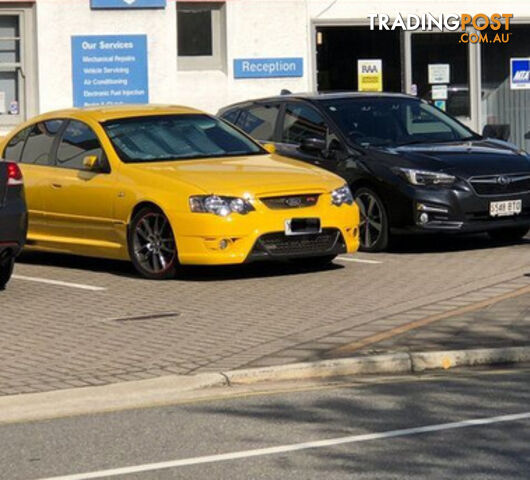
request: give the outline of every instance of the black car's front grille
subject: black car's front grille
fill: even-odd
[[[258,240],[252,252],[253,256],[267,255],[274,256],[280,256],[322,254],[333,252],[339,253],[345,250],[344,242],[340,231],[336,229],[323,229],[321,233],[300,235],[287,236],[282,232],[269,233],[261,236]]]
[[[522,173],[520,174],[492,175],[488,176],[474,177],[469,180],[473,188],[478,195],[490,196],[501,195],[508,195],[524,193],[530,191],[530,173]]]
[[[268,208],[273,209],[288,209],[310,207],[316,205],[320,194],[303,194],[301,195],[294,195],[280,196],[260,198],[260,199]]]

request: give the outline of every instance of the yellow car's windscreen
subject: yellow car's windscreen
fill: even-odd
[[[266,153],[260,146],[235,129],[224,122],[207,115],[197,114],[175,115],[147,116],[115,120],[104,123],[103,125],[118,155],[125,163],[177,160],[218,157],[264,154]]]

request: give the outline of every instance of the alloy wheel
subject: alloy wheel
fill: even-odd
[[[360,239],[362,247],[366,249],[369,249],[375,246],[380,239],[384,232],[383,229],[384,228],[383,221],[384,221],[382,209],[378,201],[374,196],[367,192],[361,192],[356,198],[356,203],[358,204],[360,212]]]
[[[161,213],[152,212],[145,214],[137,223],[133,235],[133,252],[136,259],[143,269],[152,274],[159,274],[164,272],[173,266],[176,258],[176,246],[171,227],[166,217]]]

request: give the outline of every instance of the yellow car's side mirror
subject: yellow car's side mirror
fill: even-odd
[[[83,158],[83,166],[86,170],[90,171],[94,171],[98,170],[99,166],[98,157],[95,155],[90,155]]]
[[[262,145],[265,150],[269,153],[272,154],[276,153],[276,147],[274,144],[270,143],[266,143]]]

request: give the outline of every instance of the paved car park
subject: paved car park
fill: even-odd
[[[192,268],[175,281],[155,282],[139,278],[128,263],[46,254],[25,254],[16,266],[15,275],[8,289],[1,294],[0,335],[0,393],[4,395],[42,391],[147,378],[174,373],[183,374],[300,361],[434,314],[446,312],[521,290],[530,284],[529,237],[521,243],[511,245],[495,243],[484,236],[461,237],[405,238],[389,253],[340,256],[329,269],[309,270],[288,265],[264,264],[224,268]]]

